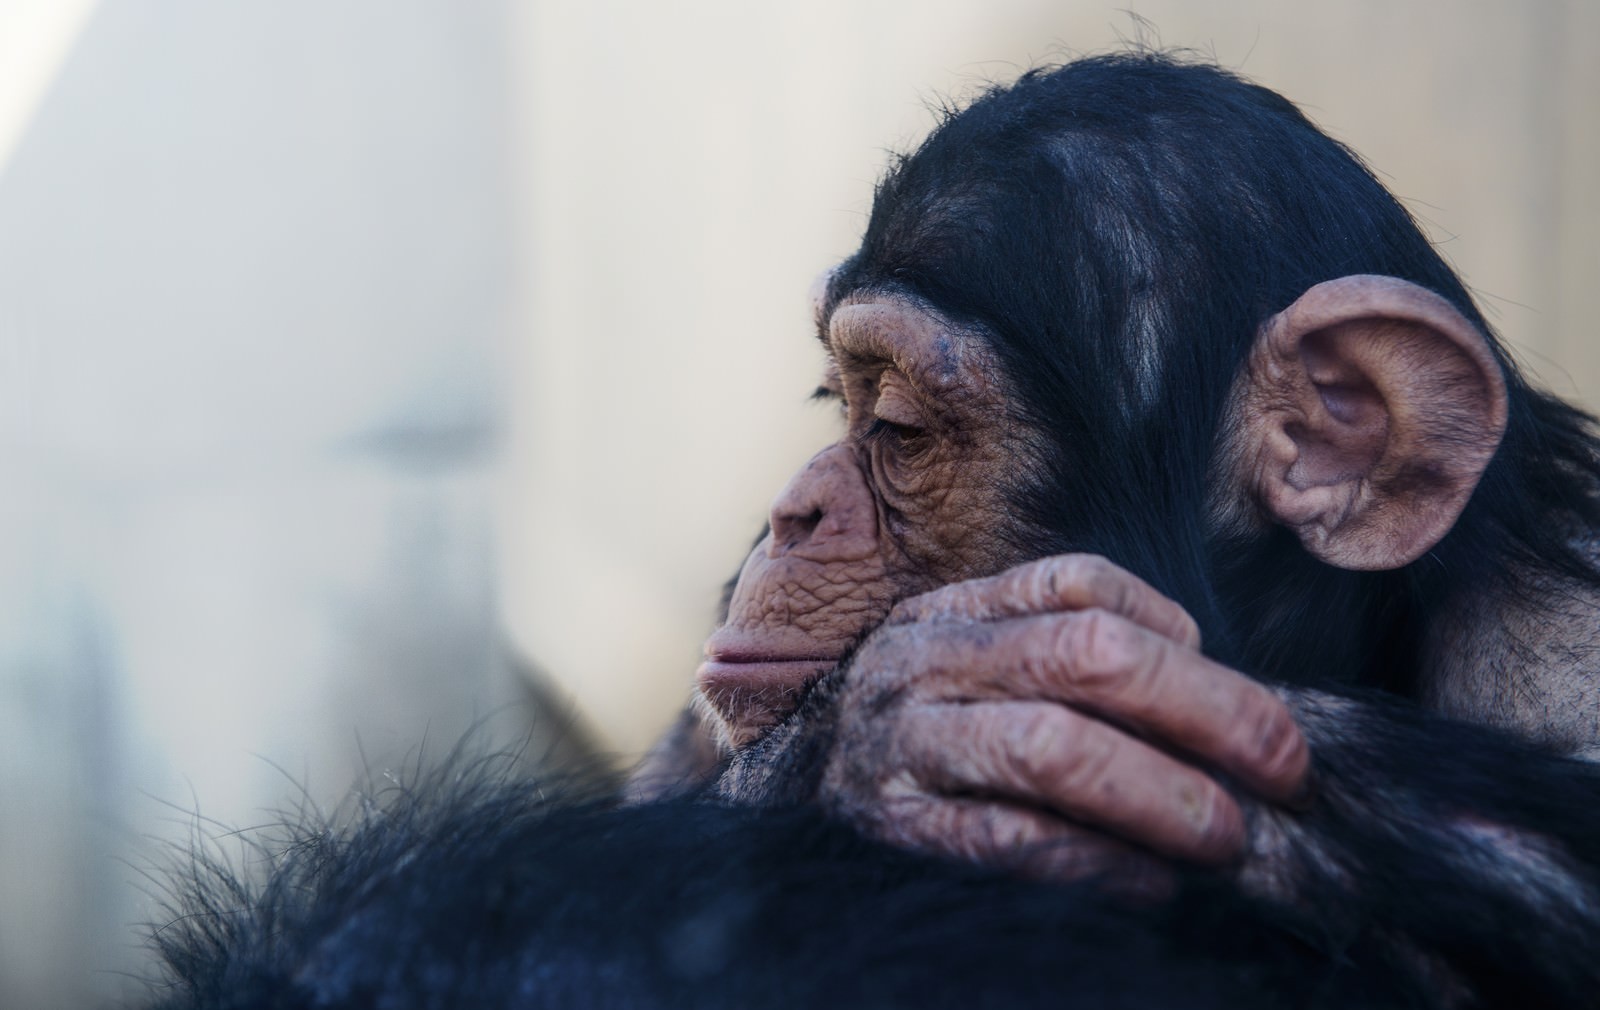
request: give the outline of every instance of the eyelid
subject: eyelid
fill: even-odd
[[[904,426],[879,418],[873,418],[862,436],[862,441],[870,443],[886,443],[892,440],[897,443],[904,444],[910,441],[921,441],[925,435],[924,429]]]
[[[884,397],[880,396],[874,406],[873,415],[875,419],[898,427],[922,429],[927,425],[921,413],[893,397]]]
[[[873,408],[874,417],[899,427],[920,429],[927,426],[926,413],[918,403],[907,382],[892,371],[885,371],[880,380]]]

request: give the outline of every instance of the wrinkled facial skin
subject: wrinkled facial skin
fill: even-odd
[[[825,325],[829,362],[823,388],[843,402],[847,429],[842,439],[818,453],[794,475],[772,504],[769,533],[748,556],[736,584],[726,622],[707,642],[697,681],[699,696],[729,747],[747,744],[793,709],[807,686],[836,663],[902,599],[951,582],[991,574],[1021,561],[1005,536],[1007,479],[1028,471],[1020,428],[1007,417],[1005,387],[984,338],[903,297],[860,292],[840,301]]]

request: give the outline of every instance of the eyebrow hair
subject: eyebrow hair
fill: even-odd
[[[830,270],[824,287],[823,296],[815,305],[814,314],[815,335],[820,342],[831,347],[830,337],[832,316],[845,294],[837,283],[842,263]]]
[[[833,312],[837,305],[838,299],[830,295],[815,309],[814,322],[816,339],[831,351],[831,319]]]

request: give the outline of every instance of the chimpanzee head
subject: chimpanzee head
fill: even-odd
[[[1550,509],[1534,469],[1581,447],[1578,416],[1527,390],[1456,278],[1407,213],[1346,148],[1322,134],[1284,98],[1216,68],[1127,53],[1029,73],[952,114],[881,183],[861,247],[818,287],[817,322],[829,359],[825,390],[844,402],[847,434],[798,473],[773,504],[770,532],[746,560],[725,625],[709,640],[699,688],[736,744],[785,713],[810,680],[833,665],[903,597],[1056,552],[1102,553],[1184,604],[1202,624],[1210,652],[1249,671],[1304,681],[1360,678],[1383,683],[1407,665],[1421,630],[1417,616],[1461,579],[1514,555],[1564,560],[1569,553],[1535,517]],[[1491,466],[1509,415],[1513,462]],[[1415,563],[1432,551],[1448,579]]]

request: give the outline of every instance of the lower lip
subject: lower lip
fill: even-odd
[[[703,684],[736,683],[748,689],[759,689],[764,686],[791,688],[826,672],[838,664],[836,659],[813,659],[787,660],[739,661],[706,660],[699,668],[696,676]]]

